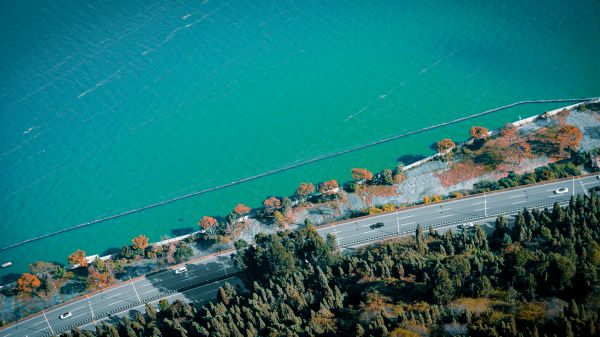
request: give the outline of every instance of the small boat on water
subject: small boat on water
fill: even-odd
[[[8,261],[10,262],[6,262],[0,265],[0,267],[5,268],[12,266],[12,262]]]

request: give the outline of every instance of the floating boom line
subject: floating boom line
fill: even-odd
[[[205,189],[187,194],[120,213],[97,219],[74,226],[38,236],[5,246],[0,248],[0,252],[7,250],[32,242],[103,222],[111,220],[179,201],[241,184],[310,164],[368,148],[409,136],[439,128],[489,114],[510,108],[521,105],[530,104],[557,103],[592,101],[597,98],[583,98],[579,99],[561,99],[539,100],[528,100],[520,101],[478,113],[433,125],[416,130],[407,132],[362,145],[357,146],[330,154],[318,156],[302,162],[275,169],[252,176],[244,178],[225,184]]]

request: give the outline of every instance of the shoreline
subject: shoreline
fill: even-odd
[[[222,244],[216,244],[216,246],[213,245],[213,250],[205,250],[203,253],[206,255],[197,256],[199,255],[192,256],[191,261],[201,260],[213,255],[217,252],[224,249],[230,248],[233,241],[239,239],[243,239],[244,231],[250,231],[246,228],[237,236],[228,241],[228,243],[224,245]],[[553,114],[557,114],[566,109],[571,108],[571,109],[580,105],[581,103],[563,107],[530,117],[525,119],[530,121],[528,122],[533,122],[543,115]],[[175,244],[175,242],[182,240],[186,238],[190,237],[195,240],[194,235],[199,232],[195,232],[190,234],[189,234],[176,238],[169,239],[164,241],[167,243],[171,243]],[[329,221],[324,223],[323,222],[314,224],[321,228],[326,228],[326,227],[335,225],[338,221],[334,220],[333,222]],[[271,225],[263,232],[275,231],[280,230]],[[288,224],[290,225],[289,229],[293,229],[297,226],[298,222]],[[123,283],[122,280],[116,280],[118,281],[111,286],[117,286]],[[249,222],[256,222],[261,223],[255,217]],[[420,205],[419,203],[415,203],[410,207],[419,207]],[[595,100],[592,100],[592,102],[600,102],[600,98]],[[521,124],[519,125],[522,126],[526,123],[521,123],[522,120],[517,122]],[[438,157],[442,154],[438,154],[431,157]],[[318,203],[313,206],[322,207]],[[377,213],[372,215],[376,216],[383,213]],[[150,246],[154,246],[160,243],[155,243]],[[437,158],[431,158],[428,160],[433,160]],[[68,301],[72,300],[72,298],[67,300]],[[345,193],[344,191],[339,193]],[[187,261],[182,263],[188,263]],[[166,266],[169,268],[172,266]],[[466,141],[462,144],[467,143]],[[111,257],[110,255],[106,257]],[[101,258],[106,258],[105,256]],[[86,294],[87,292],[82,293]]]
[[[529,104],[542,104],[568,102],[580,102],[569,106],[553,110],[560,110],[575,106],[585,102],[592,102],[599,99],[597,96],[593,98],[572,99],[530,100],[520,101],[449,121],[437,124],[387,138],[333,153],[334,154],[323,155],[298,163],[271,170],[260,174],[244,178],[228,183],[194,192],[170,199],[143,206],[120,213],[82,223],[77,225],[17,242],[0,248],[0,252],[4,251],[30,243],[88,226],[148,210],[179,201],[241,184],[275,174],[346,154],[362,150],[412,135],[421,133],[465,121],[496,112],[522,105]],[[441,154],[436,154],[427,158],[435,158]],[[408,165],[409,167],[419,166],[413,163]]]

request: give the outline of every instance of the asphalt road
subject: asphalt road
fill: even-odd
[[[228,253],[193,264],[187,264],[188,272],[178,275],[170,270],[147,275],[132,282],[128,282],[95,295],[46,311],[45,315],[37,315],[0,331],[0,337],[12,337],[23,336],[36,337],[61,332],[74,326],[93,329],[92,312],[96,320],[114,319],[105,315],[110,313],[114,316],[127,315],[133,310],[143,311],[143,302],[157,303],[160,298],[180,299],[197,303],[202,303],[215,298],[215,291],[225,281],[220,281],[196,287],[199,282],[206,282],[215,278],[223,278],[236,271]],[[514,214],[518,209],[528,208],[551,207],[554,202],[567,202],[573,194],[587,194],[589,189],[600,185],[600,181],[595,175],[576,179],[495,192],[480,196],[458,199],[443,203],[411,208],[393,213],[352,220],[317,229],[324,236],[330,233],[336,234],[337,241],[340,246],[348,247],[397,235],[413,233],[419,223],[427,228],[430,224],[438,229],[451,228],[468,221],[475,222],[494,217],[499,214]],[[74,316],[63,320],[59,319],[59,315],[70,310]],[[568,193],[556,194],[554,190],[565,187],[569,189]],[[381,222],[385,225],[379,228],[371,228],[371,225]],[[239,283],[239,279],[230,279],[230,283]]]
[[[486,218],[495,217],[500,214],[513,214],[524,207],[531,208],[537,208],[541,206],[551,207],[554,202],[568,202],[572,194],[589,194],[588,190],[593,187],[600,186],[600,180],[595,176],[589,176],[567,181],[560,181],[508,190],[499,191],[480,196],[458,199],[438,204],[412,208],[394,213],[353,220],[320,229],[320,233],[324,235],[331,233],[336,235],[338,245],[346,247],[395,235],[413,233],[419,223],[426,229],[431,225],[435,228],[455,227],[461,223],[468,222],[476,223]],[[563,194],[553,193],[557,188],[568,188],[568,192]],[[382,222],[384,226],[377,228],[371,228],[371,225]]]
[[[98,294],[52,309],[8,327],[0,331],[0,337],[12,337],[25,336],[34,337],[57,334],[74,326],[84,326],[93,328],[92,314],[96,321],[109,318],[108,314],[115,316],[126,314],[137,308],[144,312],[143,303],[149,302],[155,303],[163,298],[167,298],[171,301],[178,299],[196,303],[202,303],[214,299],[218,288],[225,281],[212,282],[203,286],[195,286],[216,278],[224,278],[228,275],[238,271],[233,265],[229,253],[195,263],[186,265],[188,271],[177,275],[171,270],[166,270],[150,274],[131,282],[126,282],[116,287],[108,289]],[[62,320],[58,317],[65,312],[71,312],[73,316]],[[230,278],[229,282],[237,284],[239,280]]]

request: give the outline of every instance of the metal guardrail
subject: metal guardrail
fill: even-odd
[[[488,216],[475,216],[467,218],[463,218],[460,220],[456,220],[448,221],[441,223],[430,225],[431,227],[436,228],[456,224],[462,223],[466,221],[479,220],[495,217],[502,215],[516,214],[524,208],[533,209],[546,208],[554,205],[554,202],[533,206],[520,208],[507,211],[499,211],[488,214]],[[412,230],[403,230],[399,232],[394,232],[362,239],[352,241],[336,245],[340,248],[349,247],[351,246],[369,242],[376,241],[396,236],[404,236],[416,232],[416,229]],[[568,203],[570,201],[559,201],[558,204],[561,205]]]
[[[176,289],[169,290],[147,298],[141,301],[135,301],[123,306],[98,315],[94,315],[94,316],[62,328],[54,330],[54,334],[44,334],[43,336],[47,337],[60,334],[60,333],[68,331],[76,327],[81,326],[102,318],[110,316],[113,314],[121,312],[127,309],[152,302],[158,299],[175,293],[179,293],[215,282],[233,277],[238,275],[243,271],[236,271],[229,274],[216,277],[202,281],[188,284]]]

